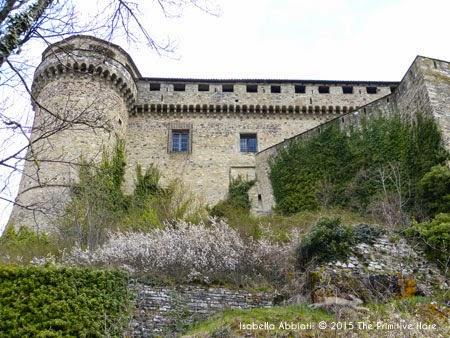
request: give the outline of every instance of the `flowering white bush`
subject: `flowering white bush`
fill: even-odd
[[[237,231],[228,226],[223,220],[211,219],[209,224],[200,224],[196,225],[181,221],[173,224],[169,224],[163,229],[156,229],[146,233],[135,232],[131,233],[117,233],[111,234],[108,241],[100,248],[93,251],[86,251],[76,248],[63,257],[66,263],[78,265],[95,265],[120,267],[139,274],[144,274],[158,277],[175,278],[178,282],[197,280],[205,282],[217,280],[224,281],[236,281],[245,279],[274,277],[281,278],[285,265],[291,261],[293,251],[291,245],[274,244],[266,240],[256,241],[250,239],[244,240]]]

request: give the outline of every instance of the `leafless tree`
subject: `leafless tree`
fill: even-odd
[[[0,0],[0,200],[16,204],[10,192],[11,184],[17,184],[17,174],[23,174],[23,161],[39,161],[38,149],[33,148],[35,144],[45,144],[45,140],[69,128],[107,128],[100,120],[98,115],[92,113],[89,104],[76,114],[70,113],[70,107],[65,111],[54,111],[42,105],[37,98],[32,96],[31,84],[36,60],[30,59],[24,51],[36,41],[40,42],[39,46],[48,45],[56,41],[74,34],[90,34],[109,41],[113,40],[116,36],[124,37],[131,43],[144,43],[160,54],[171,54],[174,50],[173,42],[169,39],[162,41],[154,37],[157,29],[150,27],[141,8],[152,2],[166,18],[181,16],[186,8],[195,7],[211,15],[219,15],[219,8],[209,0],[97,0],[98,10],[85,10],[86,3],[76,0]],[[30,137],[33,119],[23,107],[18,107],[17,102],[12,102],[8,97],[10,92],[20,93],[24,98],[29,97],[35,106],[46,113],[40,124],[33,127],[33,137]],[[36,205],[19,205],[21,207],[39,212],[45,212],[45,210],[39,210]],[[38,173],[35,186],[39,187],[48,183],[40,182]],[[5,220],[0,213],[0,223]]]
[[[370,208],[374,216],[382,219],[385,223],[391,227],[407,225],[408,223],[408,215],[406,211],[406,207],[410,197],[411,184],[402,174],[399,163],[388,162],[387,165],[381,165],[376,171],[375,178],[381,189],[378,199],[373,202]]]

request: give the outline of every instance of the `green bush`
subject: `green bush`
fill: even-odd
[[[369,205],[376,204],[374,200],[381,197],[385,199],[393,193],[398,197],[400,206],[413,213],[420,208],[420,199],[417,192],[418,181],[434,166],[444,163],[448,158],[439,129],[432,118],[418,114],[412,123],[398,116],[373,118],[369,120],[362,120],[359,128],[342,129],[337,122],[329,125],[319,133],[307,139],[295,141],[274,157],[270,164],[270,177],[276,202],[276,210],[284,214],[291,214],[324,206],[342,207],[365,213]]]
[[[127,290],[127,276],[119,271],[113,271],[67,268],[63,269],[36,267],[0,267],[0,337],[10,338],[37,337],[122,337],[130,316],[130,305],[131,297]]]
[[[450,213],[443,213],[437,215],[434,219],[428,222],[418,223],[415,224],[406,230],[406,235],[415,240],[422,245],[429,258],[436,263],[445,271],[450,267]]]
[[[372,244],[378,238],[386,232],[381,228],[366,224],[357,224],[353,229],[354,242],[357,243],[363,243]]]
[[[26,227],[21,227],[16,231],[12,225],[9,225],[5,230],[3,234],[0,238],[0,262],[7,263],[28,263],[35,257],[45,257],[49,255],[58,256],[60,252],[57,240],[54,236],[50,236],[44,233],[39,234]]]
[[[229,184],[229,188],[227,198],[217,204],[211,209],[210,214],[217,217],[226,217],[230,216],[234,213],[244,214],[248,214],[251,207],[251,203],[248,194],[248,192],[253,185],[255,184],[255,180],[248,181],[244,179],[239,175],[236,179],[232,179]]]
[[[128,197],[122,192],[122,185],[124,181],[125,165],[125,150],[123,142],[118,141],[116,147],[110,156],[105,150],[100,165],[95,165],[82,160],[79,172],[79,181],[72,189],[71,199],[67,204],[64,215],[57,220],[57,225],[60,231],[61,237],[66,247],[68,247],[76,243],[84,248],[94,249],[100,245],[106,240],[108,231],[116,229],[119,221],[129,207],[130,202]]]
[[[446,213],[450,212],[450,169],[445,165],[439,165],[431,168],[431,170],[425,174],[419,182],[418,186],[419,190],[419,194],[423,204],[426,214],[432,217],[439,213]]]
[[[385,233],[381,228],[366,224],[360,224],[353,226],[347,226],[342,224],[339,218],[324,218],[319,221],[304,237],[297,248],[296,255],[298,267],[303,271],[308,265],[336,260],[346,260],[351,250],[351,246],[360,243],[372,244],[378,238]]]
[[[315,226],[303,239],[297,249],[296,255],[298,267],[302,270],[308,265],[312,263],[319,263],[339,259],[346,259],[349,253],[351,245],[354,243],[354,235],[351,227],[342,225],[339,219],[321,219]]]
[[[123,192],[123,186],[126,165],[125,158],[124,145],[123,141],[118,141],[115,150],[110,154],[104,152],[102,160],[99,166],[82,162],[79,173],[79,182],[73,187],[70,201],[67,205],[63,216],[57,221],[62,241],[66,248],[76,244],[84,248],[94,249],[103,244],[109,232],[120,230],[147,231],[147,230],[164,226],[165,222],[180,219],[196,223],[207,217],[206,209],[186,188],[179,180],[173,180],[164,187],[160,184],[161,172],[151,164],[144,172],[139,164],[136,168],[136,175],[135,188],[132,194],[128,195]]]

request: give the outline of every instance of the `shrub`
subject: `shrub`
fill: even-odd
[[[229,184],[229,188],[227,197],[225,200],[220,202],[213,207],[210,212],[210,215],[214,217],[227,217],[231,215],[236,212],[239,213],[249,213],[251,207],[251,203],[248,194],[248,192],[253,185],[255,184],[255,180],[248,181],[244,179],[240,176],[236,178],[231,180]]]
[[[298,267],[302,270],[308,265],[312,263],[319,263],[337,259],[346,259],[350,251],[350,247],[354,242],[354,236],[352,228],[347,226],[342,225],[339,219],[323,219],[316,224],[316,225],[303,239],[297,249],[296,255]]]
[[[450,212],[450,169],[445,165],[439,165],[431,168],[431,170],[425,174],[419,182],[418,186],[419,190],[419,195],[422,200],[427,215],[432,217],[439,213],[446,213]]]
[[[340,259],[345,261],[350,253],[352,246],[358,243],[362,243],[372,244],[379,237],[384,234],[384,230],[374,226],[366,224],[360,224],[353,226],[346,226],[342,224],[339,218],[324,218],[319,221],[304,237],[300,242],[296,250],[297,265],[303,271],[308,265],[336,260]]]
[[[415,224],[406,230],[406,235],[420,243],[424,247],[425,251],[430,259],[435,262],[446,272],[450,265],[450,213],[443,214],[439,214],[432,220],[428,222],[418,223]]]
[[[0,337],[121,337],[129,319],[130,311],[130,295],[127,291],[127,277],[122,272],[73,268],[60,269],[48,267],[0,267]]]
[[[59,249],[56,238],[55,238],[44,233],[38,234],[32,230],[26,227],[21,227],[16,231],[12,225],[9,225],[5,230],[3,234],[0,238],[0,262],[7,263],[30,263],[33,259],[33,258],[50,256],[59,254]]]
[[[148,231],[154,228],[160,228],[164,227],[165,222],[170,222],[180,220],[196,223],[200,222],[207,218],[208,214],[206,209],[199,199],[187,189],[183,182],[177,179],[170,181],[164,188],[158,183],[147,186],[148,190],[143,189],[138,179],[135,192],[132,197],[131,207],[127,211],[118,226],[121,230],[144,231]],[[159,175],[159,171],[151,166],[150,170]]]
[[[353,229],[354,242],[357,243],[364,243],[371,244],[375,242],[375,240],[385,233],[385,231],[381,228],[366,224],[357,224]]]
[[[143,172],[142,167],[137,164],[135,187],[133,194],[127,195],[123,193],[122,185],[124,181],[125,156],[123,142],[118,141],[113,153],[104,152],[100,165],[96,166],[82,162],[79,173],[79,181],[73,188],[71,201],[67,205],[65,213],[58,221],[58,226],[62,240],[67,248],[74,245],[93,250],[103,244],[107,239],[107,234],[112,231],[123,230],[135,230],[143,231],[164,226],[164,222],[181,219],[190,221],[198,222],[207,217],[207,211],[199,201],[186,188],[179,180],[173,180],[163,188],[160,183],[161,172],[152,164]]]
[[[209,283],[214,282],[231,282],[240,283],[264,280],[276,280],[282,282],[282,276],[286,266],[290,265],[290,258],[292,254],[292,245],[279,245],[264,241],[244,240],[237,231],[229,227],[224,221],[212,219],[208,225],[203,223],[196,225],[181,221],[168,225],[162,229],[155,229],[146,233],[139,232],[111,234],[110,238],[104,246],[93,251],[89,251],[79,248],[75,248],[63,258],[66,263],[70,264],[92,266],[111,266],[120,267],[158,281],[173,281],[179,283],[196,281]],[[270,264],[277,261],[278,265]]]
[[[82,161],[79,172],[79,181],[72,189],[71,199],[67,205],[63,216],[57,221],[61,236],[67,247],[75,243],[82,246],[92,249],[100,245],[105,241],[107,232],[115,228],[129,205],[129,201],[122,191],[122,184],[124,180],[125,165],[124,152],[124,146],[123,142],[118,141],[115,149],[111,156],[105,151],[101,162],[98,166]]]

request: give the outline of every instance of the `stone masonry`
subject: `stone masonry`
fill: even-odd
[[[233,290],[225,288],[215,287],[187,286],[171,287],[159,287],[142,284],[138,284],[133,287],[136,292],[135,308],[133,318],[130,324],[129,333],[132,337],[140,337],[169,336],[168,332],[176,330],[175,325],[181,323],[188,324],[192,323],[196,320],[203,319],[212,314],[227,309],[245,309],[257,307],[269,307],[273,306],[273,300],[275,295],[268,293],[254,293],[243,290]]]
[[[257,213],[270,213],[275,204],[274,198],[270,182],[270,159],[292,142],[308,138],[318,133],[330,124],[337,124],[343,128],[352,125],[357,125],[361,119],[382,115],[402,114],[407,117],[419,112],[433,116],[441,129],[446,146],[450,150],[450,63],[443,61],[417,56],[401,81],[393,92],[385,96],[341,116],[334,118],[307,131],[260,151],[256,156],[256,162],[255,169],[258,180],[256,185],[251,190],[253,205],[253,211]]]
[[[93,163],[98,162],[104,149],[110,149],[118,138],[125,140],[127,163],[125,189],[129,192],[133,189],[135,166],[140,163],[145,168],[154,163],[161,171],[163,183],[178,178],[205,203],[213,205],[226,196],[230,179],[239,175],[258,182],[250,191],[254,213],[270,213],[274,204],[268,173],[268,160],[290,140],[317,132],[326,121],[354,122],[358,114],[370,114],[374,111],[425,110],[435,115],[445,131],[449,131],[449,63],[420,57],[414,62],[402,82],[288,80],[260,79],[205,79],[151,78],[143,77],[128,54],[118,46],[96,38],[87,36],[72,36],[49,47],[44,51],[42,61],[35,73],[32,90],[35,115],[32,137],[35,141],[29,152],[15,207],[10,222],[17,226],[24,225],[46,230],[50,229],[67,200],[71,184],[76,181],[80,158]],[[187,134],[187,144],[182,150],[174,148],[173,143],[179,133]],[[255,140],[257,146],[250,151],[242,151],[241,142],[246,136]],[[52,135],[45,134],[59,123],[65,127]]]

